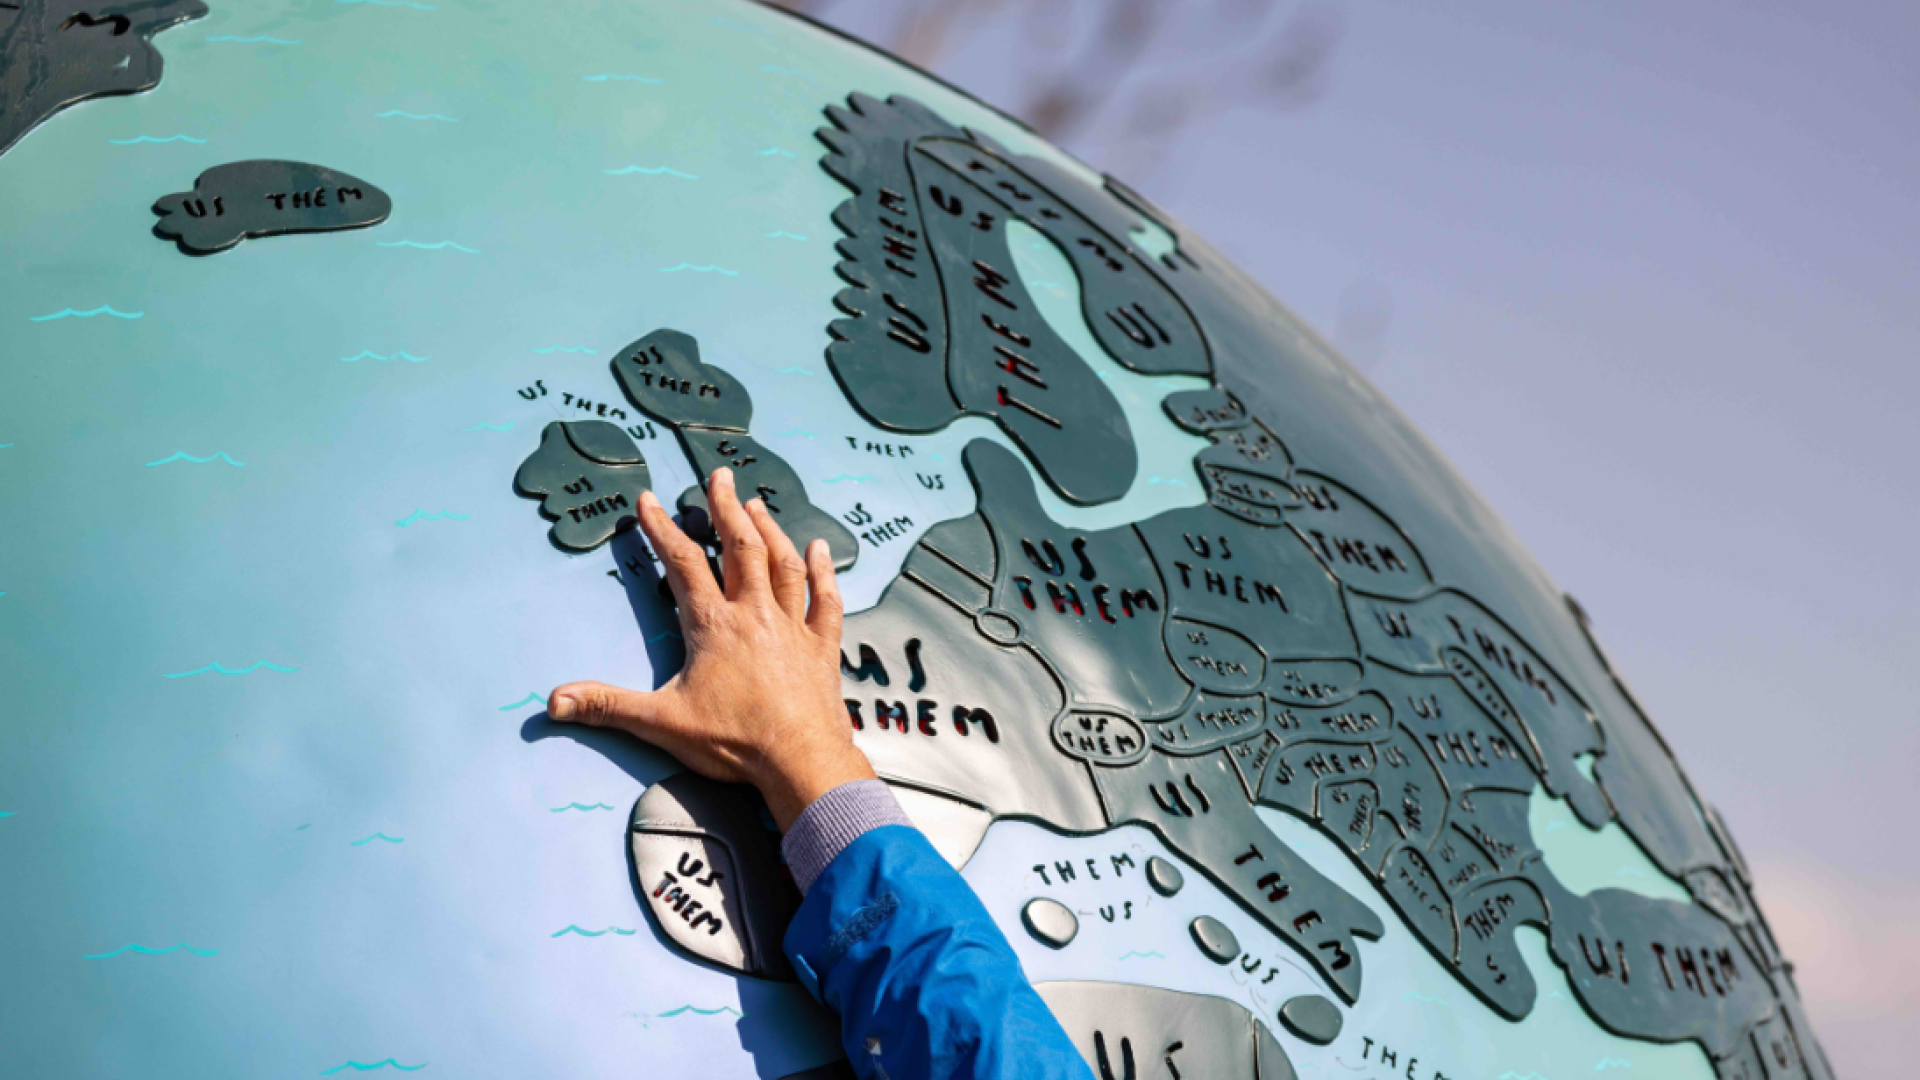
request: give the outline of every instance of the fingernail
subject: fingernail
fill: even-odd
[[[712,477],[713,483],[723,479],[730,483],[732,482],[732,474],[730,469],[726,467],[720,467],[715,470]]]
[[[640,494],[640,501],[642,505],[653,508],[658,508],[660,505],[656,496],[650,490],[644,491]]]
[[[550,718],[559,721],[567,720],[573,716],[577,708],[577,703],[575,699],[569,696],[555,696],[549,701],[547,710]]]

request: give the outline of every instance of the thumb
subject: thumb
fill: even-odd
[[[643,736],[661,720],[666,708],[663,694],[640,692],[596,682],[575,682],[556,687],[550,695],[547,706],[548,716],[555,721],[621,729]]]

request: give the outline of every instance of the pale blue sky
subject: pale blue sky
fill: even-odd
[[[1920,529],[1920,182],[1920,17],[1910,5],[1741,2],[1476,3],[1353,2],[1332,8],[1342,29],[1316,101],[1294,108],[1236,94],[1235,66],[1253,65],[1272,35],[1223,48],[1200,14],[1236,6],[1193,3],[1193,29],[1164,35],[1124,80],[1135,95],[1183,85],[1206,92],[1194,120],[1150,146],[1126,130],[1128,95],[1065,142],[1090,164],[1117,172],[1240,262],[1355,359],[1487,496],[1563,587],[1578,598],[1702,792],[1720,807],[1757,870],[1764,903],[1793,957],[1828,1052],[1843,1075],[1891,1075],[1920,1004],[1910,974],[1920,962],[1913,778],[1920,765],[1920,571],[1909,552]],[[936,71],[989,100],[1016,107],[1051,53],[1014,48],[1022,5],[1010,5],[936,61]],[[825,17],[868,35],[888,30],[879,4],[840,2]]]

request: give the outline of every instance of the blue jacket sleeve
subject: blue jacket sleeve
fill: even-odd
[[[842,850],[813,882],[784,939],[785,950],[806,987],[840,1016],[842,1042],[858,1076],[875,1080],[919,1080],[923,1078],[1092,1080],[1090,1071],[1023,972],[1011,947],[970,887],[915,828],[891,824],[866,832]]]

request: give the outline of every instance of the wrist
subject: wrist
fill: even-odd
[[[781,839],[781,852],[794,881],[804,896],[817,879],[848,847],[873,830],[892,825],[913,826],[885,781],[874,779],[844,783],[809,804]]]
[[[779,830],[784,836],[803,811],[817,799],[843,784],[877,777],[870,764],[859,748],[849,743],[783,754],[776,760],[768,760],[754,780]]]

